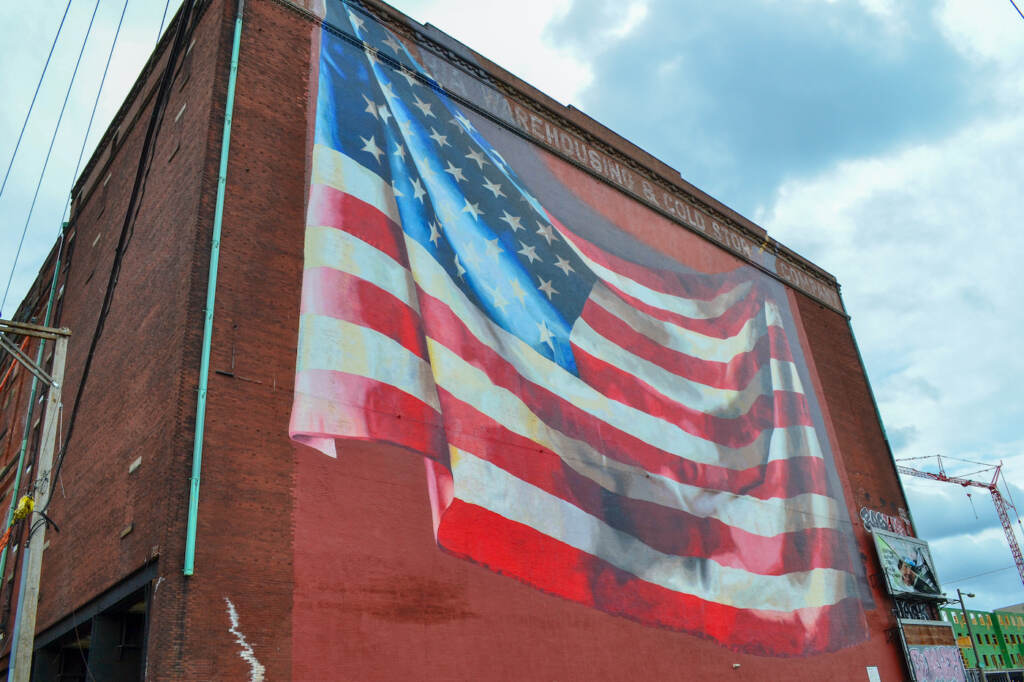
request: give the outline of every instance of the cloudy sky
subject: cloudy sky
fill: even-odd
[[[1024,506],[1024,359],[1017,334],[1024,330],[1019,265],[1024,256],[1020,232],[1024,227],[1024,21],[1009,0],[750,0],[722,4],[673,0],[526,0],[503,4],[449,0],[404,0],[393,4],[414,18],[437,26],[564,103],[572,104],[676,168],[685,178],[762,225],[777,239],[837,276],[897,458],[942,455],[990,463],[1004,462],[1012,496]],[[1024,602],[1024,591],[987,491],[908,478],[904,480],[919,534],[930,541],[944,589],[976,592],[969,605],[985,609]],[[101,0],[1,314],[12,314],[56,237],[96,93],[123,5],[122,0]],[[57,118],[96,3],[74,0],[0,202],[0,284],[6,285]],[[6,46],[0,71],[0,173],[5,171],[67,0],[0,4],[0,43]],[[155,43],[165,5],[159,0],[130,1],[86,149],[86,160]],[[951,472],[972,473],[983,467],[950,461]]]

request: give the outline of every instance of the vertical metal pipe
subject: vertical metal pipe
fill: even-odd
[[[225,113],[211,249],[200,368],[191,476],[185,553],[183,574],[190,577],[194,572],[197,521],[209,369],[217,276],[222,228],[231,128],[243,16],[244,0],[239,0],[237,7],[229,77],[225,108]]]

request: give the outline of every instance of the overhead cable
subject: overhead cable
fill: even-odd
[[[133,186],[120,234],[102,304],[92,336],[73,403],[69,412],[67,430],[51,476],[51,491],[45,507],[52,501],[53,495],[74,429],[83,394],[90,372],[96,349],[110,311],[119,276],[128,238],[142,198],[149,163],[174,79],[176,63],[195,25],[191,25],[195,0],[185,0],[178,16],[179,22],[160,81],[144,139]]]
[[[1014,0],[1010,0],[1011,6],[1012,4],[1014,8],[1021,17],[1023,20],[1024,18],[1024,14],[1018,6]]]
[[[62,217],[67,213],[71,200],[71,193],[73,185],[77,179],[84,153],[91,129],[108,73],[114,51],[121,31],[129,0],[125,0],[119,20],[108,55],[107,59],[88,122],[72,178],[72,187],[68,194]]]
[[[42,83],[67,15],[72,0],[68,0],[56,34],[52,43],[44,66],[39,78],[27,113],[17,140],[7,169],[0,185],[0,198],[6,186],[11,170],[35,103]]]
[[[88,26],[62,105],[60,112],[36,186],[22,233],[18,245],[12,265],[11,272],[3,296],[0,300],[0,311],[2,311],[6,301],[24,242],[29,225],[53,148],[66,108],[67,103],[77,75],[81,62],[94,22],[95,17],[101,0],[96,1]]]

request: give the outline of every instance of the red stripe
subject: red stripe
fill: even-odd
[[[418,312],[385,290],[357,276],[328,267],[306,268],[304,275],[301,310],[303,314],[318,314],[353,323],[372,329],[391,338],[419,357],[426,359],[427,355],[426,345]]]
[[[709,639],[736,650],[758,655],[800,656],[833,651],[861,642],[866,638],[866,624],[859,600],[853,596],[830,606],[802,608],[789,612],[743,609],[676,592],[650,583],[533,529],[477,506],[456,499],[445,513],[438,531],[438,544],[453,554],[475,562],[549,593],[643,623],[666,627]]]
[[[658,320],[671,323],[683,328],[698,332],[710,337],[724,339],[735,336],[750,319],[763,314],[765,300],[757,290],[753,289],[744,297],[737,301],[720,316],[713,318],[691,318],[647,303],[630,295],[606,281],[601,283],[630,306]]]
[[[827,490],[824,464],[819,458],[798,456],[743,470],[735,470],[708,464],[697,463],[664,451],[583,411],[557,394],[524,379],[508,361],[474,337],[462,321],[441,301],[420,290],[419,297],[422,313],[431,337],[486,374],[495,385],[516,395],[549,426],[572,438],[584,441],[596,450],[617,460],[671,477],[676,480],[698,486],[764,497],[775,496],[779,490],[786,489],[791,495],[800,492],[823,492]]]
[[[624,259],[593,244],[574,233],[551,215],[546,214],[551,223],[557,227],[563,237],[569,240],[591,260],[648,288],[674,296],[700,300],[710,300],[721,294],[728,292],[743,281],[732,273],[717,275],[709,275],[701,273],[684,274],[672,271],[655,268],[648,268]]]
[[[444,390],[439,389],[443,411],[449,423],[474,424],[474,430],[453,430],[449,437],[453,445],[493,463],[518,478],[574,505],[612,527],[631,535],[660,552],[682,556],[714,559],[719,564],[765,575],[778,575],[817,568],[835,568],[850,572],[853,565],[847,540],[835,529],[813,528],[766,537],[730,526],[720,520],[700,517],[683,511],[647,501],[632,499],[609,490],[571,468],[557,454],[533,441],[514,433]]]
[[[776,428],[813,425],[804,394],[778,390],[760,394],[755,398],[747,412],[736,417],[722,417],[683,405],[664,395],[636,376],[609,362],[595,356],[573,344],[572,348],[580,378],[605,396],[670,423],[693,435],[732,448],[743,447],[755,441],[763,432]]]
[[[777,326],[769,326],[751,350],[737,355],[727,362],[721,362],[697,358],[661,345],[633,328],[622,320],[591,300],[587,300],[580,317],[596,332],[632,353],[674,374],[709,386],[737,390],[746,386],[754,375],[773,358],[785,361],[792,361],[792,355],[784,331]]]
[[[392,385],[357,375],[331,370],[304,370],[296,374],[295,395],[289,434],[320,438],[350,438],[360,440],[379,440],[402,446],[431,457],[447,461],[447,441],[441,415],[431,406]]]
[[[408,259],[406,254],[402,229],[377,208],[350,195],[328,186],[314,183],[310,187],[310,191],[307,224],[311,226],[325,226],[344,230],[388,255],[408,268]]]

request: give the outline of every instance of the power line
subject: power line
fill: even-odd
[[[1011,6],[1012,4],[1014,8],[1021,17],[1023,20],[1024,18],[1024,12],[1023,14],[1020,8],[1019,8],[1014,0],[1010,0]]]
[[[945,584],[953,584],[995,573],[996,573],[1015,568],[1015,565],[1010,565],[1001,568],[988,571],[981,573],[960,578],[953,580],[948,580],[942,582]]]
[[[39,79],[28,110],[16,143],[12,156],[0,187],[0,198],[5,188],[16,156],[42,83],[67,15],[72,0],[68,0],[68,2],[58,28]]]
[[[165,5],[162,16],[160,26],[158,30],[157,38],[158,42],[162,35],[164,25],[170,2],[170,0],[166,0]]]
[[[117,27],[114,36],[94,102],[72,178],[72,184],[77,179],[84,153],[91,129],[108,73],[114,51],[121,31],[129,0],[125,0]],[[74,184],[69,191],[62,216],[67,212],[71,201],[71,193]]]
[[[174,78],[176,64],[186,41],[194,29],[193,12],[196,0],[185,0],[178,16],[179,22],[160,82],[144,139],[134,182],[110,272],[101,307],[83,366],[82,373],[70,411],[64,440],[51,475],[51,491],[46,507],[53,501],[53,495],[74,429],[78,412],[97,346],[111,308],[129,235],[138,212],[145,185],[145,181],[152,152],[160,128]]]
[[[10,288],[34,209],[58,132],[65,112],[67,103],[77,75],[81,62],[94,22],[95,17],[101,0],[96,1],[90,20],[63,102],[54,130],[37,184],[15,255],[10,274],[3,297],[0,301],[0,312],[5,304]]]

